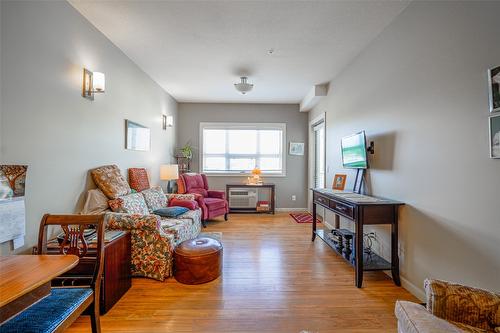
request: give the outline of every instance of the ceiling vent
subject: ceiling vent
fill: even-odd
[[[235,83],[234,85],[236,89],[237,90],[242,94],[244,95],[252,90],[254,85],[247,82],[248,78],[246,77],[241,77],[241,82],[239,83]]]

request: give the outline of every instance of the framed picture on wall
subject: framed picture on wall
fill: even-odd
[[[127,119],[125,121],[126,134],[125,137],[126,138],[125,143],[125,148],[129,150],[146,151],[150,151],[151,140],[150,133],[150,129],[137,123],[131,121]]]
[[[292,155],[304,155],[304,143],[292,142],[290,142],[289,154]]]
[[[490,140],[490,157],[500,159],[500,114],[489,117]]]
[[[488,69],[489,96],[490,112],[496,112],[500,111],[500,66],[498,66],[489,70]]]
[[[336,190],[340,190],[343,191],[345,187],[346,181],[346,175],[344,174],[335,174],[333,181],[332,189]]]

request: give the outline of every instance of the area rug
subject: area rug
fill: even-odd
[[[313,221],[312,215],[308,212],[301,212],[297,213],[290,213],[289,215],[298,223],[312,223]],[[319,219],[317,216],[317,223],[321,223],[320,217]]]

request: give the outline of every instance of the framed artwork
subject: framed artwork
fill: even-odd
[[[492,116],[489,117],[490,140],[490,157],[493,158],[500,159],[500,114]]]
[[[289,153],[291,155],[304,155],[304,143],[290,142],[290,146]]]
[[[26,165],[0,165],[0,199],[9,199],[15,197],[23,197],[25,194],[25,186],[27,167]]]
[[[14,250],[24,245],[24,236],[26,232],[26,226],[25,202],[24,198],[25,194],[26,175],[28,166],[24,165],[0,165],[0,243],[13,240]]]
[[[496,67],[488,70],[489,95],[490,112],[495,112],[500,111],[500,66]]]
[[[345,187],[346,181],[346,175],[344,174],[335,174],[333,182],[332,189],[336,190],[340,190],[343,191]]]
[[[151,139],[150,133],[150,129],[137,123],[131,121],[126,119],[125,121],[126,133],[125,148],[129,150],[146,151],[150,151]]]

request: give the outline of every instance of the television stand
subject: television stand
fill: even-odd
[[[363,274],[364,271],[380,270],[391,270],[394,283],[400,287],[398,244],[398,210],[404,203],[392,200],[379,198],[347,192],[338,192],[327,189],[312,189],[313,193],[313,200],[312,205],[313,209],[312,238],[312,242],[318,236],[337,253],[355,268],[355,284],[358,288],[362,288]],[[352,255],[346,256],[344,251],[339,251],[338,246],[323,230],[317,230],[316,222],[317,214],[317,204],[335,214],[335,230],[343,231],[339,229],[341,216],[355,223],[355,231],[352,236]],[[391,261],[389,262],[374,253],[366,254],[363,245],[363,233],[364,225],[383,225],[381,224],[391,225]]]

